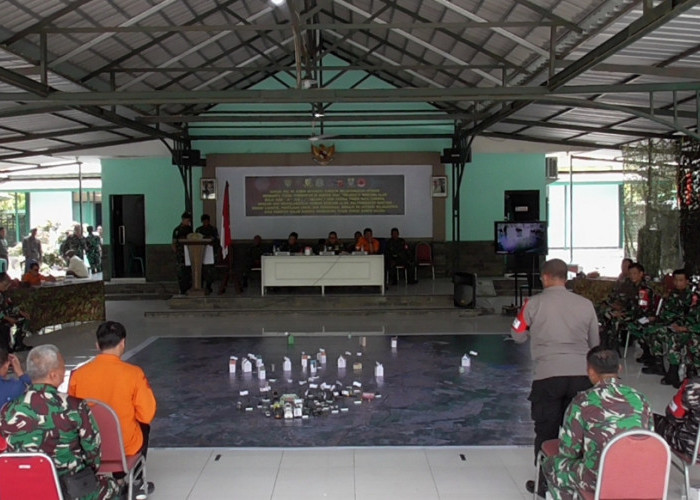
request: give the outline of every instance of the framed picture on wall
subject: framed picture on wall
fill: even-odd
[[[431,189],[432,197],[447,197],[447,176],[433,176],[432,178]]]
[[[201,194],[200,196],[202,200],[216,200],[216,179],[210,178],[202,178],[200,182],[200,190]]]

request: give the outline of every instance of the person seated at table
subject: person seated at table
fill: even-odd
[[[47,276],[40,274],[39,269],[39,263],[33,259],[29,264],[29,269],[27,273],[22,277],[22,282],[27,283],[32,286],[40,286],[43,281],[51,282],[55,282],[56,280],[53,276],[49,275]]]
[[[354,241],[350,243],[347,244],[345,248],[346,252],[351,253],[358,250],[356,250],[359,244],[359,242],[362,238],[362,234],[359,230],[354,233]]]
[[[298,234],[295,232],[291,232],[288,237],[288,240],[280,245],[280,251],[285,252],[289,252],[290,254],[299,253],[303,252],[303,248],[298,241]]]
[[[72,276],[78,278],[87,278],[89,275],[88,269],[83,260],[70,249],[65,256],[68,260],[68,266],[66,269],[66,276]]]
[[[399,237],[399,229],[395,227],[391,229],[391,237],[386,241],[384,250],[385,260],[385,264],[388,271],[389,283],[395,286],[397,279],[396,270],[397,266],[403,266],[408,274],[412,283],[415,282],[414,263],[413,255],[404,239]]]
[[[30,333],[28,321],[31,316],[19,307],[14,305],[6,292],[11,289],[14,281],[10,276],[5,273],[0,273],[0,347],[4,348],[9,352],[23,351],[31,349],[31,346],[25,345],[24,340],[25,336]],[[10,344],[12,337],[11,330],[15,325],[14,342],[11,348]]]
[[[338,238],[336,231],[329,231],[328,237],[325,241],[325,246],[324,250],[330,252],[334,252],[336,255],[340,253],[344,250],[344,247]]]
[[[369,254],[378,254],[380,251],[380,242],[373,237],[373,232],[371,228],[368,227],[364,229],[363,237],[357,242],[355,249],[358,251],[363,251]]]
[[[559,447],[557,455],[546,457],[542,462],[542,469],[547,482],[549,492],[555,500],[566,499],[573,499],[578,490],[595,491],[599,461],[603,448],[616,435],[635,428],[653,430],[653,415],[647,398],[636,390],[619,382],[620,359],[616,351],[597,346],[587,352],[587,373],[593,387],[577,394],[571,402],[566,412],[559,434]]]
[[[665,410],[665,415],[654,414],[654,427],[656,432],[664,438],[673,450],[686,456],[691,457],[694,451],[695,442],[700,422],[700,377],[696,376],[684,380],[676,394],[672,398]]]
[[[319,238],[316,242],[311,248],[312,248],[312,253],[315,255],[319,255],[323,252],[325,252],[325,241],[327,241],[323,238]]]

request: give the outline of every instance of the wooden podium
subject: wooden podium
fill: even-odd
[[[188,235],[186,239],[182,239],[178,240],[184,247],[187,262],[187,254],[189,257],[192,275],[192,286],[186,295],[196,297],[202,297],[207,294],[201,285],[202,281],[202,265],[204,261],[206,246],[212,244],[213,239],[209,238],[205,238],[202,234],[194,232]]]

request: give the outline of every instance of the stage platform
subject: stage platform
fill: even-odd
[[[260,296],[260,282],[254,280],[240,293],[236,293],[230,286],[224,294],[213,293],[203,297],[182,296],[176,293],[176,283],[122,283],[118,282],[106,283],[107,300],[164,300],[169,307],[145,312],[147,317],[176,317],[185,315],[204,316],[225,316],[230,314],[263,312],[335,312],[339,314],[350,314],[359,312],[401,311],[418,313],[427,311],[442,312],[449,315],[473,316],[484,314],[500,314],[504,306],[514,305],[512,281],[506,278],[479,278],[477,285],[477,299],[475,308],[455,307],[454,302],[454,285],[451,278],[438,278],[434,280],[422,278],[418,283],[407,285],[402,283],[388,287],[384,296],[374,287],[349,287],[327,288],[325,297],[321,295],[318,287],[273,288],[264,296]]]

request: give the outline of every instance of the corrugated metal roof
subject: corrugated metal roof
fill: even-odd
[[[413,90],[441,88],[448,100],[433,98],[434,112],[443,114],[446,120],[459,122],[465,133],[513,134],[515,139],[598,145],[619,145],[652,132],[672,136],[679,133],[697,134],[697,125],[690,115],[695,112],[700,60],[700,6],[689,0],[662,0],[653,3],[659,8],[644,13],[638,0],[488,0],[409,0],[393,3],[376,0],[338,0],[314,4],[309,12],[290,13],[288,7],[278,8],[260,0],[132,0],[78,1],[69,7],[59,0],[8,0],[3,7],[3,24],[0,35],[0,135],[19,138],[0,151],[0,159],[32,154],[44,148],[66,151],[72,141],[91,148],[121,140],[140,140],[147,135],[175,140],[187,137],[187,124],[196,120],[198,113],[216,110],[222,95],[208,92],[226,90],[228,96],[249,88],[296,90],[302,110],[324,105],[328,116],[347,106],[333,105],[334,96],[314,104],[314,81],[335,89],[350,89],[358,81],[362,90],[394,86],[406,92],[387,95],[386,102],[409,119],[396,121],[396,129],[415,136],[422,126],[413,114]],[[247,108],[254,124],[272,107],[292,109],[261,90]],[[557,61],[548,96],[527,93],[548,81],[551,25],[556,24],[555,46]],[[48,91],[40,85],[40,32],[48,38]],[[662,123],[636,116],[650,104],[650,91],[655,111],[667,120]],[[559,91],[571,86],[595,86],[601,92],[573,94]],[[630,43],[616,35],[634,24],[640,37]],[[491,94],[505,83],[518,98],[500,98]],[[118,126],[126,137],[105,130],[89,131],[90,127]],[[674,107],[673,88],[680,117],[676,122],[667,112]],[[70,100],[70,93],[84,92],[92,99]],[[21,141],[21,134],[43,134],[39,140]],[[244,138],[246,129],[237,122],[233,134]],[[377,106],[373,101],[348,105],[368,109]],[[603,42],[618,44],[599,57]],[[299,44],[295,47],[292,28],[299,23]],[[646,85],[646,92],[629,92],[630,85]],[[356,78],[346,78],[338,66],[347,66]],[[380,129],[362,121],[368,134]],[[432,135],[436,129],[425,123],[423,133]],[[44,136],[47,132],[56,133],[55,142]],[[578,68],[589,57],[597,62]],[[275,128],[283,140],[285,126]],[[86,132],[75,135],[71,132],[82,126]],[[295,89],[303,79],[308,89]],[[161,101],[165,97],[177,97],[177,102]],[[32,110],[26,118],[14,115]],[[600,129],[587,134],[585,126]],[[506,123],[510,119],[532,125]]]

